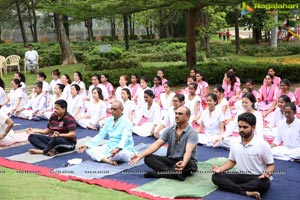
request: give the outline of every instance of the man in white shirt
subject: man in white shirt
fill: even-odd
[[[37,67],[38,65],[38,60],[39,56],[36,50],[33,50],[33,45],[31,44],[29,44],[28,47],[29,50],[25,52],[25,64],[28,70],[29,70],[32,74]]]
[[[261,195],[267,191],[271,185],[270,178],[275,169],[274,162],[270,146],[267,142],[257,137],[254,133],[256,122],[256,118],[254,114],[246,112],[238,116],[238,121],[239,133],[242,140],[231,143],[229,158],[221,167],[217,166],[212,166],[212,170],[215,174],[212,175],[212,182],[222,189],[231,192],[256,198],[257,199],[261,199]],[[232,169],[236,165],[237,169],[236,171],[227,173],[228,170]]]

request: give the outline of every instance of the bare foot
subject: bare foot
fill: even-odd
[[[252,197],[257,199],[260,200],[261,200],[261,197],[259,192],[255,191],[246,191],[246,196]]]
[[[50,150],[49,152],[48,150],[48,155],[51,157],[56,155],[56,152],[52,150]]]
[[[116,166],[118,166],[118,162],[117,161],[113,161],[107,158],[104,158],[100,161],[102,162],[110,164]]]
[[[116,161],[112,161],[114,166],[118,166],[118,162]]]
[[[38,149],[30,149],[27,151],[31,154],[43,154],[43,151]]]

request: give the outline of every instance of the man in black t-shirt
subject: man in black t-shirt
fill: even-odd
[[[58,153],[60,153],[74,150],[76,145],[76,122],[74,118],[67,112],[67,102],[64,100],[56,100],[54,108],[54,112],[50,118],[46,128],[44,129],[29,128],[25,130],[29,135],[28,139],[31,144],[38,149],[29,149],[29,154],[42,154],[46,155],[53,156]]]

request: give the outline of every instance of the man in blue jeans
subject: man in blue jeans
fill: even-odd
[[[43,129],[29,128],[25,130],[29,135],[28,139],[31,144],[38,149],[29,149],[29,154],[42,154],[50,156],[54,156],[55,154],[74,150],[77,142],[76,135],[76,122],[74,118],[67,112],[67,102],[64,100],[56,100],[54,108],[54,112],[51,116],[47,125],[47,128]]]

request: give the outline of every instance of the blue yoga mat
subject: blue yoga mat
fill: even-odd
[[[113,166],[109,164],[105,163],[100,163],[95,161],[89,160],[85,161],[80,164],[67,167],[59,168],[54,169],[54,172],[59,174],[70,175],[82,178],[89,179],[101,178],[105,176],[112,175],[121,172],[125,174],[132,173],[137,173],[139,172],[134,172],[127,169],[129,169],[144,164],[144,162],[142,158],[136,165],[132,166],[128,165],[128,163],[121,163],[117,166]],[[140,153],[141,152],[145,150],[149,145],[150,144],[146,144],[142,143],[136,146],[135,147],[136,151]],[[159,155],[166,155],[166,147],[162,147],[154,154]],[[143,173],[142,171],[139,173]]]

